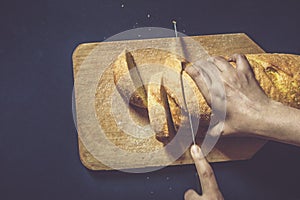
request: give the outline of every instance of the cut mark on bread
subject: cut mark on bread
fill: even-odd
[[[163,73],[159,73],[152,76],[150,82],[148,86],[148,110],[150,122],[150,124],[156,135],[157,140],[158,140],[163,143],[166,144],[174,137],[175,133],[175,129],[171,114],[171,113],[168,101],[167,93],[163,85]]]
[[[139,97],[141,98],[136,101],[140,102],[137,104],[146,105],[147,105],[147,95],[145,87],[143,82],[138,68],[131,53],[126,50],[125,49],[126,61],[128,68],[129,73],[132,81],[136,89],[136,91],[137,95],[131,96],[131,99],[135,97]]]
[[[137,65],[136,64],[134,58],[132,54],[126,50],[124,50],[120,55],[113,65],[113,69],[114,81],[117,86],[117,88],[122,96],[129,101],[129,103],[138,107],[145,108],[147,108],[147,93],[142,79]]]

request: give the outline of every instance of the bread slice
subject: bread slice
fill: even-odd
[[[175,129],[174,124],[172,120],[170,108],[166,91],[163,85],[163,73],[159,73],[151,76],[150,82],[148,85],[148,109],[150,124],[152,128],[156,134],[156,138],[160,141],[164,143],[166,143],[172,139],[175,134]]]
[[[142,108],[147,108],[147,95],[145,87],[142,80],[138,69],[136,65],[133,57],[131,53],[125,50],[126,51],[123,51],[112,65],[114,80],[115,83],[118,90],[124,99],[129,103]]]

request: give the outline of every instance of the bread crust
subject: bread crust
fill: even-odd
[[[246,56],[253,69],[256,78],[267,95],[272,99],[280,102],[291,107],[300,108],[300,56],[296,55],[288,54],[250,54]]]

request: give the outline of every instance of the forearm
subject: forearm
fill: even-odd
[[[270,105],[265,107],[262,111],[260,120],[254,122],[254,126],[257,127],[252,133],[256,136],[261,137],[277,141],[295,145],[300,146],[300,110],[284,105],[278,102],[271,101]]]

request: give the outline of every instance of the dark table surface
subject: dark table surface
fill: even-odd
[[[0,199],[70,199],[74,200],[113,199],[183,199],[184,192],[189,188],[197,188],[194,165],[170,167],[157,171],[144,174],[129,174],[115,171],[107,172],[91,172],[82,165],[78,155],[77,133],[73,122],[71,97],[73,84],[72,62],[71,57],[74,49],[79,43],[101,41],[117,33],[136,27],[152,26],[157,27],[172,28],[171,19],[177,19],[178,29],[188,35],[196,35],[243,32],[247,34],[267,52],[278,52],[300,54],[300,45],[299,41],[300,31],[299,21],[300,17],[299,0],[275,0],[271,1],[241,0],[154,1],[115,1],[109,0],[93,1],[39,1],[31,0],[25,1],[3,0],[0,7],[0,88],[1,92],[0,107]],[[300,177],[300,149],[296,147],[269,141],[251,160],[213,164],[220,187],[226,199],[300,199],[299,181]]]

